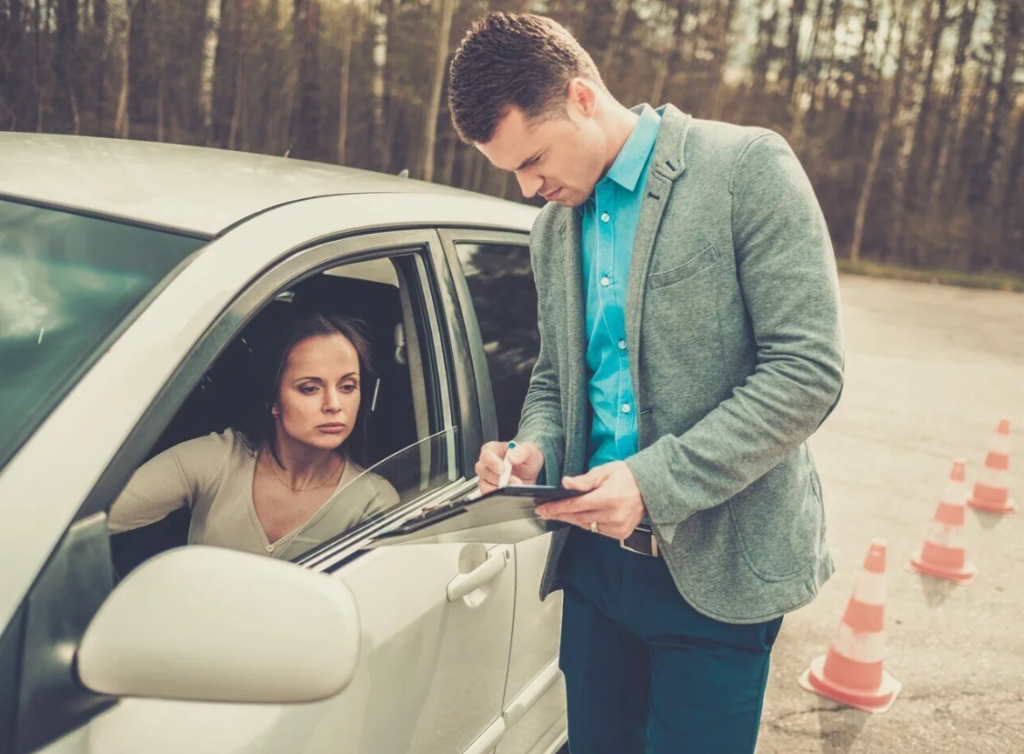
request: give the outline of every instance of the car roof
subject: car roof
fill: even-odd
[[[212,237],[246,218],[275,206],[313,197],[331,195],[387,193],[464,195],[480,196],[430,183],[328,164],[258,154],[172,144],[104,138],[20,133],[0,133],[0,196],[26,200]]]

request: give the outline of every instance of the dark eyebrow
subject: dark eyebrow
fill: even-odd
[[[523,161],[515,170],[509,172],[515,172],[523,169],[539,159],[543,152],[543,150],[536,153],[531,157]]]
[[[315,376],[304,376],[295,379],[296,383],[306,380],[316,381],[315,382],[321,383],[324,381],[320,378]],[[344,375],[339,379],[343,380],[352,377],[359,378],[359,373],[354,371]]]

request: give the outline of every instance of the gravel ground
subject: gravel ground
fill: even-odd
[[[825,487],[830,545],[838,570],[813,604],[787,617],[774,652],[758,754],[800,754],[805,752],[924,753],[1024,752],[1024,514],[995,518],[969,510],[965,536],[968,557],[980,570],[975,582],[961,587],[914,574],[906,568],[911,553],[921,546],[954,457],[966,458],[969,485],[977,477],[999,418],[1011,420],[1011,493],[1024,504],[1024,295],[845,276],[841,278],[847,355],[846,386],[841,403],[811,443]],[[888,541],[887,670],[904,683],[903,691],[889,713],[873,715],[846,708],[801,690],[795,681],[813,657],[828,650],[870,541],[877,536]]]

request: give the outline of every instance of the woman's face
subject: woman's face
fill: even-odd
[[[302,341],[291,350],[279,386],[274,410],[279,431],[292,440],[320,449],[337,449],[351,435],[356,423],[360,402],[360,369],[357,351],[348,339],[338,334],[311,337]]]

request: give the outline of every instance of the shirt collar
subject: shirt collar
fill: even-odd
[[[632,132],[606,175],[601,181],[613,181],[623,188],[631,192],[635,190],[657,138],[660,126],[661,117],[650,105],[645,104],[633,109],[640,116]]]

